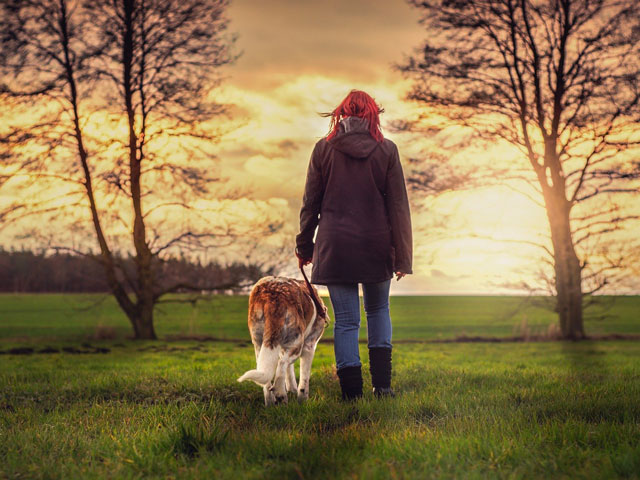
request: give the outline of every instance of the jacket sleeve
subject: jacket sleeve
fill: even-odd
[[[402,168],[397,147],[394,144],[394,149],[387,173],[386,181],[385,198],[386,206],[391,226],[392,236],[392,244],[395,251],[394,264],[393,268],[395,272],[412,273],[412,232],[410,210],[406,187]]]
[[[324,185],[322,176],[320,146],[320,142],[318,142],[313,150],[308,168],[302,207],[300,213],[300,231],[296,238],[296,251],[301,258],[312,258],[314,246],[313,237],[319,221],[320,210],[324,193]]]

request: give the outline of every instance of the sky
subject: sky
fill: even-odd
[[[293,251],[308,161],[314,144],[327,133],[329,120],[317,114],[332,111],[352,88],[366,90],[386,109],[381,118],[384,135],[397,143],[406,176],[412,174],[408,159],[422,157],[436,142],[459,165],[514,161],[514,151],[497,144],[491,148],[447,149],[446,139],[418,138],[394,132],[389,128],[391,121],[413,117],[421,107],[404,99],[412,83],[393,68],[429,36],[419,24],[418,12],[402,0],[367,1],[255,0],[234,0],[229,7],[230,31],[238,34],[235,53],[240,53],[238,61],[222,69],[223,82],[217,92],[217,100],[230,106],[231,118],[223,124],[227,133],[210,149],[219,159],[216,167],[231,189],[239,192],[236,199],[221,203],[227,215],[250,218],[269,212],[286,222],[276,241],[292,246],[290,264],[282,273],[298,276]],[[459,191],[428,199],[410,191],[414,232],[414,274],[392,284],[392,294],[506,294],[523,292],[513,286],[525,281],[535,283],[540,274],[541,249],[520,241],[548,243],[547,215],[540,206],[507,186]],[[205,202],[193,205],[205,212]],[[640,211],[637,199],[631,208]],[[99,115],[97,131],[103,126]]]
[[[252,191],[252,196],[278,206],[286,212],[288,233],[293,243],[309,157],[314,143],[328,132],[328,120],[316,113],[331,111],[352,88],[364,89],[386,109],[381,118],[383,129],[391,120],[404,118],[415,113],[417,107],[403,99],[411,83],[391,67],[419,46],[426,34],[418,22],[417,12],[402,0],[377,1],[272,1],[236,0],[230,7],[231,30],[239,33],[237,48],[243,53],[234,65],[227,68],[222,98],[235,104],[234,118],[241,126],[226,136],[219,146],[223,174]],[[486,238],[529,238],[539,236],[546,228],[544,212],[529,200],[506,189],[447,194],[434,201],[412,196],[414,235],[414,274],[392,284],[392,294],[417,294],[514,293],[514,289],[503,287],[536,269],[538,253],[533,247],[491,241]],[[407,172],[406,158],[420,153],[414,143],[387,130],[384,134],[397,143]]]

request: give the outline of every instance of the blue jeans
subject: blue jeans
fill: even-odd
[[[327,286],[334,312],[335,319],[334,328],[334,348],[337,368],[361,365],[358,341],[360,322],[360,304],[358,290],[358,284],[336,284]],[[368,338],[368,348],[380,347],[385,348],[392,348],[391,340],[392,330],[389,309],[389,294],[391,279],[383,282],[370,284],[362,284],[365,311],[367,320]]]

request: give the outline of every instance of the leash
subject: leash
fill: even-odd
[[[324,319],[328,324],[328,320],[326,316],[324,305],[316,295],[316,293],[308,279],[306,274],[304,270],[304,266],[299,266],[310,294],[312,300],[315,305],[318,316]]]

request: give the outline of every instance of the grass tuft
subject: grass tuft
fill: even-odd
[[[229,432],[227,429],[216,423],[204,422],[206,423],[188,424],[181,423],[171,437],[170,441],[171,449],[175,455],[184,455],[191,458],[203,453],[212,453],[217,451],[225,445]]]

